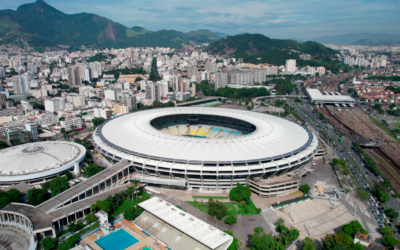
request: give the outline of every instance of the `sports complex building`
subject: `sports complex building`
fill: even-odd
[[[176,107],[142,111],[128,114],[109,120],[100,126],[93,135],[92,141],[97,150],[111,162],[118,162],[123,161],[129,163],[133,173],[132,178],[148,184],[163,187],[174,186],[174,188],[212,190],[218,189],[227,190],[235,186],[237,182],[260,189],[262,185],[270,185],[259,181],[250,183],[250,179],[264,180],[286,175],[303,169],[319,150],[319,142],[316,136],[308,129],[292,121],[276,116],[242,110],[200,107]],[[276,189],[280,184],[274,181],[275,189],[267,188],[273,197],[292,190],[294,185],[298,185],[299,181],[291,180],[287,186],[282,186],[280,192]],[[269,193],[262,194],[268,197]]]
[[[73,142],[63,141],[49,141],[47,142],[38,142],[25,144],[0,150],[0,187],[4,187],[23,182],[33,185],[38,185],[66,172],[74,169],[75,173],[79,174],[80,168],[80,164],[84,159],[86,155],[86,149],[81,145]]]

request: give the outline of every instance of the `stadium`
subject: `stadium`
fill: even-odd
[[[271,180],[304,169],[317,152],[319,147],[318,139],[310,130],[292,121],[276,116],[241,110],[204,107],[176,107],[142,111],[126,114],[107,121],[97,128],[92,138],[93,146],[108,160],[114,163],[122,161],[129,162],[136,172],[133,178],[154,186],[173,186],[174,188],[212,190],[218,189],[227,190],[232,188],[238,182],[245,184],[250,184],[251,180]]]
[[[86,149],[81,145],[76,143],[64,141],[47,141],[43,142],[29,143],[4,149],[0,151],[0,184],[2,187],[7,186],[21,182],[26,182],[32,185],[37,185],[66,172],[72,169],[74,169],[77,174],[79,171],[79,165],[81,161],[83,161],[86,155]]]

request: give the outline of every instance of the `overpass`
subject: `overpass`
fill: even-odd
[[[272,96],[270,95],[268,96],[263,96],[257,97],[252,99],[253,104],[254,103],[260,99],[266,98],[265,99],[282,98],[293,98],[297,97],[302,98],[307,98],[307,96],[301,95],[276,95]]]

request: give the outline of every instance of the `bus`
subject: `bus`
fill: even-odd
[[[339,140],[337,141],[342,142],[342,139],[340,138],[337,139]]]

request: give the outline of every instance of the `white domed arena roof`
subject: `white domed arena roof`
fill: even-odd
[[[0,182],[15,181],[22,181],[41,178],[62,172],[74,166],[75,162],[83,160],[86,154],[86,149],[81,145],[76,143],[64,141],[48,141],[44,142],[29,143],[0,150]]]
[[[101,140],[108,145],[120,151],[146,158],[183,162],[240,162],[255,161],[263,159],[277,159],[298,153],[312,145],[319,146],[310,130],[292,121],[279,117],[262,113],[232,109],[197,107],[176,107],[170,108],[154,109],[136,112],[117,117],[106,122],[98,128],[97,133]],[[154,126],[154,121],[163,117],[172,117],[178,115],[190,115],[194,117],[198,115],[207,115],[215,117],[234,119],[244,124],[251,125],[253,131],[234,137],[220,139],[216,138],[203,138],[191,137],[166,133],[160,127]],[[176,126],[171,118],[171,124],[164,125]]]

